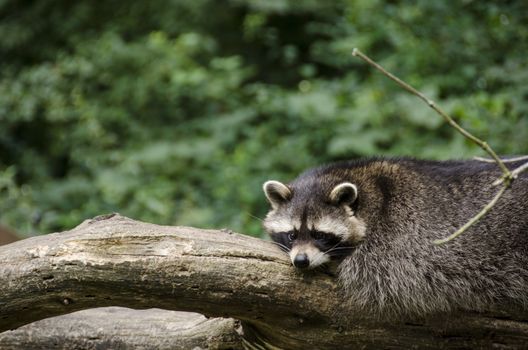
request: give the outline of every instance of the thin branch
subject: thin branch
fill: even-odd
[[[528,169],[528,162],[527,162],[518,167],[513,170],[509,171],[511,172],[511,176],[510,181],[517,178],[519,174]],[[514,157],[506,159],[500,159],[505,163],[511,163],[521,161],[528,160],[528,155],[524,156]],[[490,163],[495,163],[495,160],[489,158],[479,157],[474,157],[473,159],[478,161]],[[492,185],[495,186],[499,185],[503,183],[505,178],[504,175],[495,181],[494,181]]]
[[[503,194],[508,187],[503,185],[500,190],[496,194],[490,202],[477,214],[473,217],[455,232],[449,236],[445,238],[433,241],[433,243],[439,245],[448,242],[452,240],[467,230],[471,226],[474,224],[481,218],[489,212]]]
[[[504,159],[505,158],[501,158],[502,162],[504,163],[508,163],[526,160],[528,160],[528,155],[526,155],[524,156],[515,157]],[[495,163],[495,160],[493,159],[475,156],[473,159],[478,161],[490,163]]]
[[[512,178],[510,181],[517,178],[519,174],[528,169],[528,162],[526,163],[525,163],[511,171],[512,177]],[[504,183],[504,177],[502,177],[498,179],[492,184],[495,186],[499,185],[502,183]]]
[[[464,232],[488,212],[491,210],[491,209],[516,177],[520,173],[528,168],[528,163],[524,164],[513,171],[510,171],[505,164],[497,155],[491,147],[484,141],[478,138],[463,128],[457,123],[433,101],[417,90],[391,73],[386,70],[380,65],[364,54],[355,47],[351,54],[360,58],[381,72],[409,92],[413,94],[425,102],[449,124],[464,136],[475,143],[490,155],[501,170],[503,174],[500,178],[493,183],[493,185],[504,184],[494,197],[478,214],[473,217],[455,232],[446,238],[434,241],[435,244],[443,244],[455,238]]]
[[[428,98],[423,94],[391,73],[386,70],[380,65],[364,54],[355,47],[351,55],[359,57],[378,70],[409,92],[415,95],[425,102],[441,116],[445,119],[448,124],[455,128],[458,132],[478,145],[493,158],[503,172],[505,179],[511,179],[511,174],[510,172],[503,162],[486,142],[478,138],[464,129],[457,123],[445,112],[435,104],[435,102]]]
[[[511,171],[513,178],[517,178],[519,174],[528,169],[528,162],[520,166],[512,171]]]

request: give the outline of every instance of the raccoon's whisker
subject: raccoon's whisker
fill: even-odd
[[[320,251],[316,254],[314,259],[313,260],[312,265],[317,266],[318,266],[319,261],[323,259],[326,254],[331,251],[336,249],[336,248],[340,243],[341,242],[337,243],[337,244],[325,251]]]
[[[326,253],[334,251],[343,250],[352,250],[356,247],[350,247],[346,246],[348,247],[338,247],[330,249],[324,252]]]
[[[340,246],[338,245],[342,243],[340,242],[339,242],[332,247],[323,252],[323,253],[327,253],[330,252],[335,249],[340,248],[337,246]]]
[[[286,251],[287,252],[289,252],[291,249],[283,244],[277,242],[271,241],[271,243],[275,244]]]
[[[252,214],[248,212],[246,212],[246,214],[253,218],[258,220],[262,222],[263,222],[263,219]]]
[[[335,255],[345,255],[353,251],[353,248],[351,247],[339,247],[328,251],[325,253],[328,254],[332,253]]]

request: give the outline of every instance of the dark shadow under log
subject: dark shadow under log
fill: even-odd
[[[80,310],[104,306],[120,306],[137,309],[158,308],[169,310],[193,311],[212,317],[229,317],[242,321],[240,333],[245,341],[290,349],[378,348],[388,347],[406,349],[414,346],[422,349],[487,348],[525,348],[528,341],[527,315],[493,311],[486,314],[464,313],[446,315],[440,318],[381,323],[367,321],[350,325],[341,324],[334,316],[342,311],[333,277],[322,274],[300,274],[292,268],[286,256],[271,243],[232,232],[156,225],[139,222],[117,215],[110,215],[89,220],[70,231],[32,238],[0,247],[0,330],[14,329],[27,323]],[[130,319],[129,330],[144,326],[148,319]],[[51,329],[55,323],[47,323]]]

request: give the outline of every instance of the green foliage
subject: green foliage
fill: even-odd
[[[528,66],[525,58],[528,52],[528,4],[524,1],[495,2],[460,1],[297,1],[273,0],[109,2],[44,0],[37,2],[0,1],[0,55],[4,58],[0,74],[0,221],[28,234],[67,229],[92,216],[113,211],[142,220],[160,223],[230,228],[255,235],[261,232],[259,219],[268,207],[261,194],[261,183],[270,178],[287,181],[304,169],[325,162],[371,155],[404,155],[439,159],[468,157],[483,153],[452,130],[424,104],[351,55],[352,47],[358,47],[435,100],[465,127],[488,141],[500,154],[528,153]]]

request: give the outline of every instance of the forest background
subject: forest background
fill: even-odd
[[[465,128],[484,139],[500,154],[528,154],[528,1],[349,0],[345,1],[225,0],[77,1],[43,0],[30,2],[1,0],[0,11],[0,223],[12,227],[24,236],[68,229],[93,216],[113,212],[153,223],[230,229],[260,236],[260,219],[268,209],[260,186],[267,178],[288,181],[307,168],[327,162],[379,155],[439,159],[468,158],[484,152],[455,132],[422,102],[350,54],[355,46],[431,97]]]

